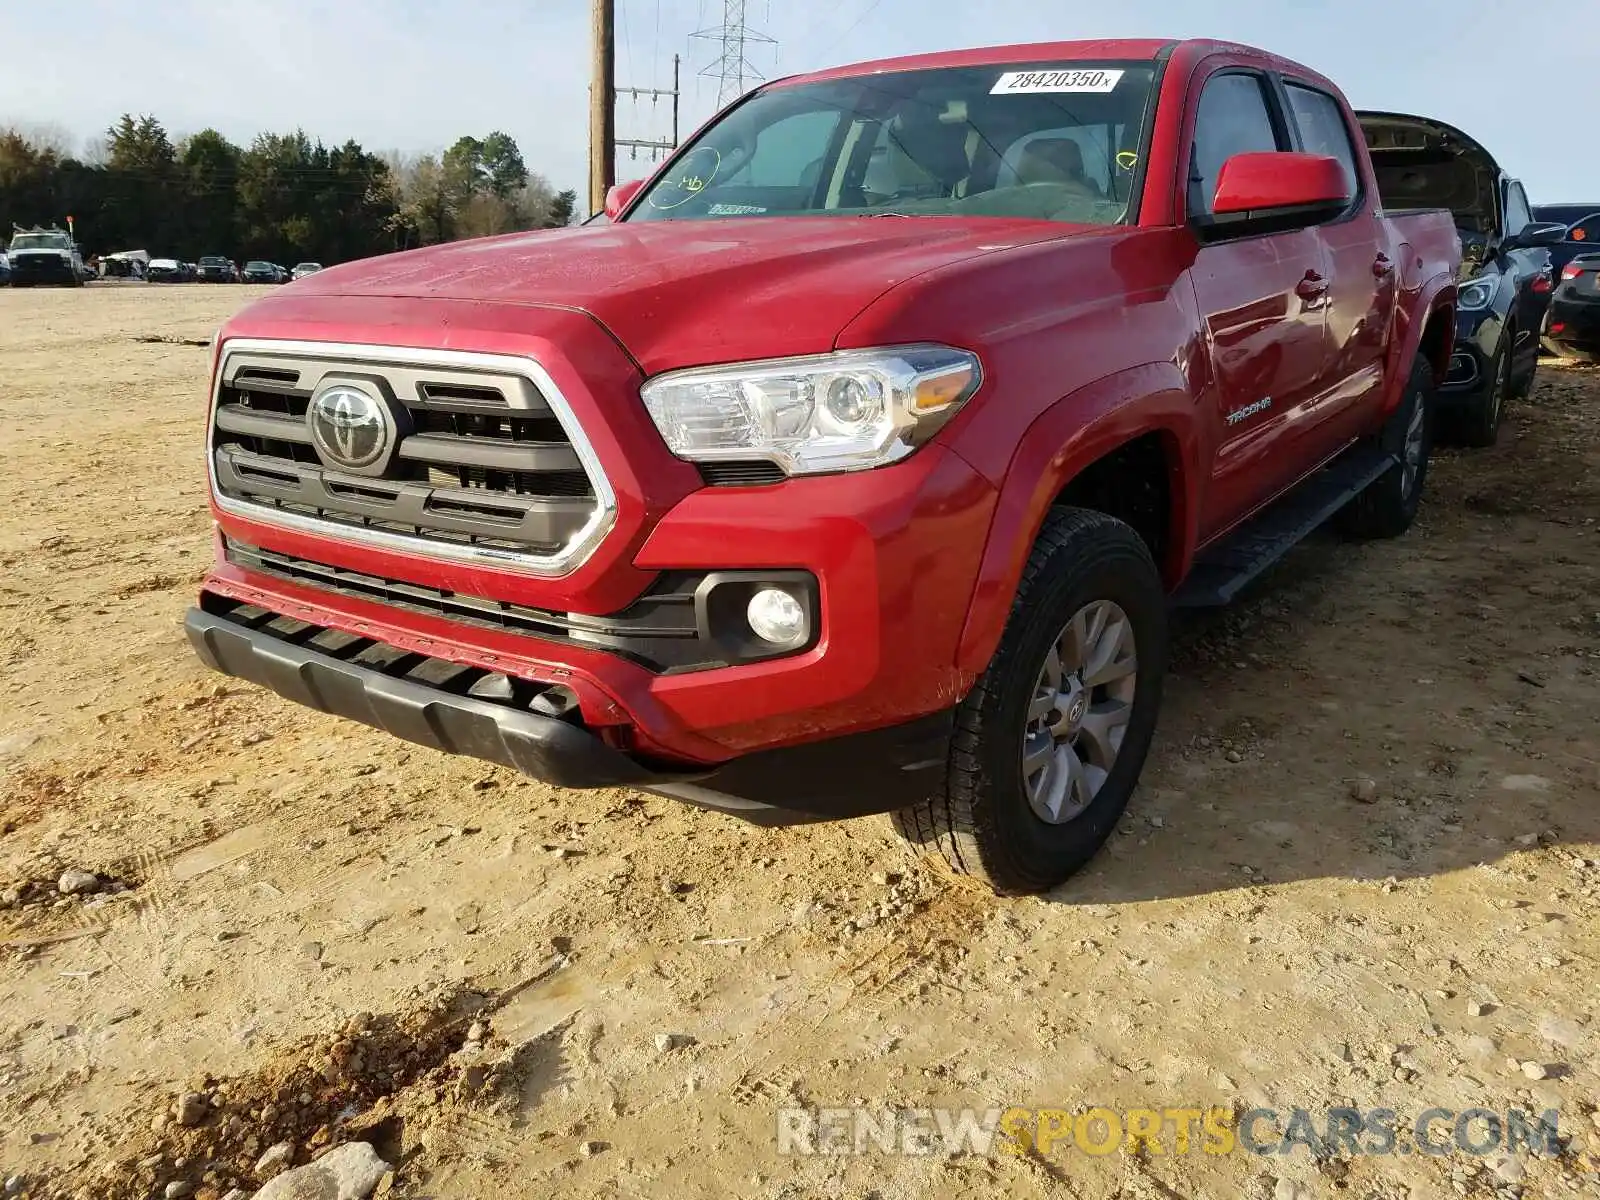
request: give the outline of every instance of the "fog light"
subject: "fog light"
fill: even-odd
[[[747,619],[752,630],[763,640],[781,647],[795,646],[804,641],[809,633],[807,616],[803,605],[788,591],[773,587],[759,589],[752,597],[747,608]]]

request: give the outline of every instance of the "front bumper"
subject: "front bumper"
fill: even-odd
[[[770,825],[836,819],[894,810],[923,800],[938,783],[953,719],[949,710],[886,729],[746,755],[722,764],[685,769],[648,761],[617,748],[576,718],[539,715],[511,702],[462,694],[462,688],[491,674],[412,654],[389,654],[393,647],[240,605],[216,612],[190,608],[185,621],[186,634],[199,657],[213,669],[254,682],[303,705],[360,722],[416,744],[504,765],[554,786],[569,788],[634,787]],[[451,680],[453,688],[422,681],[429,677]]]
[[[15,257],[11,261],[11,281],[13,285],[46,284],[70,284],[77,279],[71,261],[48,255]]]
[[[224,331],[219,356],[234,338],[294,342],[311,329],[332,345],[393,347],[408,354],[434,350],[442,328],[480,354],[524,357],[540,364],[571,409],[615,495],[615,523],[589,554],[563,575],[540,577],[493,559],[467,562],[324,522],[281,522],[270,509],[213,503],[219,557],[202,587],[201,607],[229,600],[539,686],[562,685],[576,696],[584,725],[631,758],[676,772],[705,770],[748,756],[897,726],[953,707],[977,676],[957,655],[999,495],[961,455],[935,441],[892,467],[767,484],[714,485],[670,452],[638,400],[639,370],[602,328],[581,314],[535,306],[519,308],[476,301],[297,295],[291,288],[259,302]],[[796,575],[814,581],[815,634],[806,648],[756,661],[653,653],[633,636],[694,634],[646,612],[670,581],[709,576]],[[254,547],[254,560],[227,551]]]

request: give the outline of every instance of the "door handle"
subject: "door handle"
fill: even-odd
[[[1373,274],[1380,279],[1386,278],[1394,272],[1394,263],[1387,255],[1380,253],[1373,262]]]
[[[1314,300],[1324,295],[1328,289],[1327,280],[1322,274],[1314,270],[1308,270],[1305,275],[1295,288],[1296,294],[1304,300]]]

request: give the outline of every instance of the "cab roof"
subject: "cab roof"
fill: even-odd
[[[1300,73],[1306,69],[1258,48],[1212,39],[1107,39],[1032,43],[960,49],[859,62],[793,76],[776,81],[774,85],[788,85],[900,71],[925,70],[944,68],[1083,61],[1131,61],[1152,60],[1182,48],[1198,59],[1210,53],[1226,53],[1256,60],[1265,68],[1293,66]]]

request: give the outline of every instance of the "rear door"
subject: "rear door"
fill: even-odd
[[[1211,366],[1211,386],[1204,394],[1216,450],[1201,539],[1217,536],[1296,481],[1314,462],[1314,417],[1310,410],[1323,376],[1329,267],[1322,240],[1315,229],[1219,239],[1208,233],[1191,270]],[[1209,217],[1221,166],[1237,153],[1291,149],[1290,135],[1265,75],[1253,70],[1225,66],[1206,77],[1195,103],[1186,174],[1186,206],[1190,219]]]
[[[1339,159],[1353,198],[1344,215],[1315,229],[1328,258],[1327,334],[1323,392],[1315,405],[1315,419],[1326,428],[1327,452],[1368,430],[1371,399],[1381,390],[1397,295],[1396,265],[1388,242],[1388,232],[1377,211],[1375,182],[1365,177],[1365,154],[1358,154],[1350,116],[1338,97],[1309,82],[1284,77],[1282,95],[1297,149]]]

